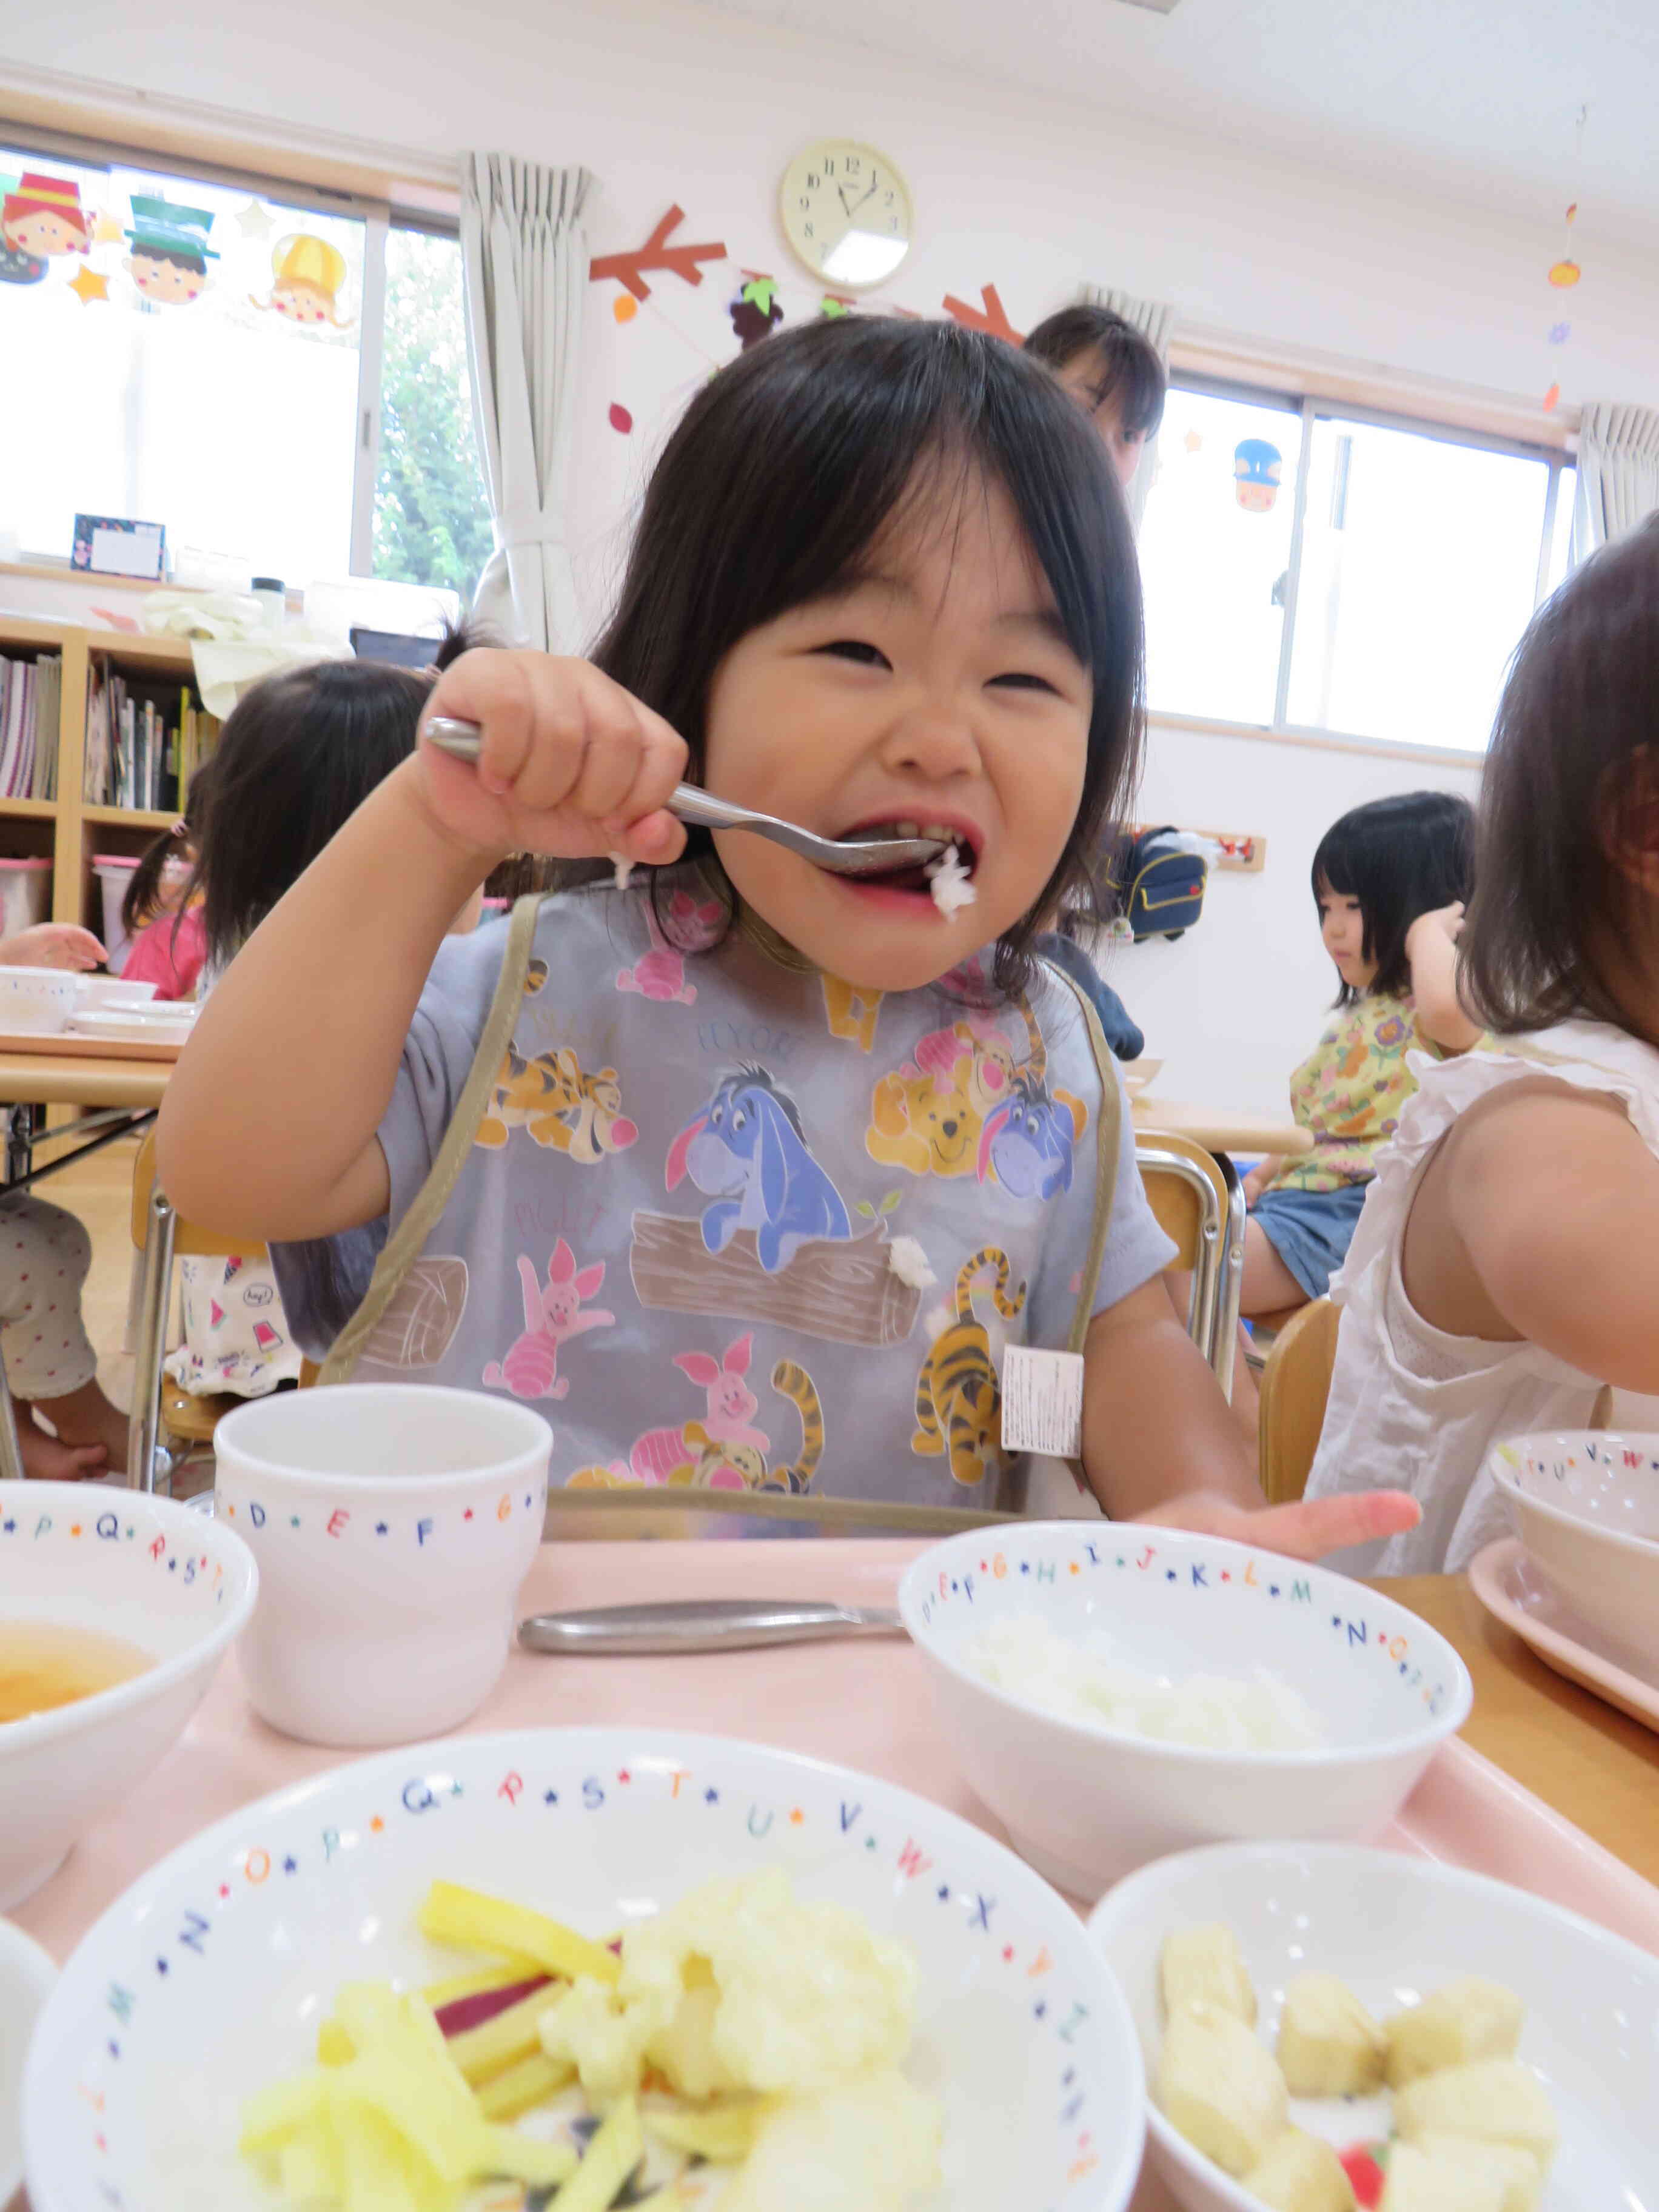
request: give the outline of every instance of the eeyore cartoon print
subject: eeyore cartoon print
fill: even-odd
[[[665,1188],[672,1192],[688,1174],[696,1188],[713,1198],[700,1218],[703,1243],[709,1253],[721,1253],[740,1228],[755,1232],[759,1265],[769,1274],[785,1269],[801,1245],[814,1239],[848,1239],[853,1233],[849,1212],[834,1184],[806,1146],[799,1109],[764,1067],[748,1065],[721,1079],[704,1111],[675,1138],[665,1164]]]

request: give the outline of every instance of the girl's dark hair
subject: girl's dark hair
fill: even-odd
[[[428,675],[408,667],[367,659],[328,659],[307,664],[264,678],[248,690],[228,716],[206,769],[207,798],[196,841],[198,857],[185,897],[205,891],[204,925],[209,958],[218,966],[227,962],[375,787],[416,748],[417,724],[431,689]],[[479,640],[453,629],[434,646],[433,667],[441,670]]]
[[[210,761],[198,769],[190,784],[185,812],[174,827],[152,841],[140,857],[125,895],[121,909],[122,928],[129,939],[136,937],[156,915],[161,907],[163,872],[167,863],[198,848],[209,786]],[[182,916],[189,895],[177,905],[177,913]]]
[[[1635,771],[1659,757],[1659,515],[1586,562],[1535,616],[1518,647],[1499,706],[1484,777],[1478,837],[1479,886],[1462,940],[1462,974],[1472,1005],[1491,1029],[1507,1033],[1540,1028],[1582,1013],[1630,1030],[1632,1020],[1602,974],[1601,949],[1610,936],[1650,934],[1649,902],[1625,880],[1610,855]]]
[[[1316,904],[1325,890],[1358,900],[1364,925],[1363,956],[1377,965],[1370,992],[1399,994],[1410,989],[1410,967],[1406,947],[1410,926],[1422,915],[1470,897],[1474,875],[1474,813],[1467,799],[1441,792],[1419,791],[1370,802],[1345,813],[1324,835],[1313,859],[1310,878]],[[1364,994],[1344,982],[1334,1003],[1346,1006]]]
[[[982,478],[1004,487],[1051,591],[1068,642],[1093,679],[1093,699],[1082,799],[1059,863],[1031,909],[999,944],[992,980],[1005,991],[1024,983],[1039,917],[1086,896],[1104,824],[1126,802],[1139,766],[1143,635],[1139,566],[1130,522],[1103,447],[1085,416],[1044,370],[1005,343],[948,323],[891,320],[859,315],[785,331],[735,360],[698,393],[671,438],[649,483],[619,603],[592,657],[604,671],[665,718],[690,745],[691,779],[700,781],[710,684],[726,653],[753,629],[855,579],[883,530],[927,508],[936,490],[945,510]],[[692,832],[693,850],[708,852],[707,833]]]
[[[1145,335],[1115,311],[1080,303],[1059,311],[1038,325],[1025,339],[1024,350],[1059,374],[1086,354],[1096,373],[1091,388],[1095,407],[1121,393],[1121,420],[1125,432],[1152,436],[1161,423],[1167,394],[1168,374],[1156,349]]]

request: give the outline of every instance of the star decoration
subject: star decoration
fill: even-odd
[[[1183,441],[1186,451],[1189,453],[1194,454],[1201,450],[1203,443],[1202,434],[1195,429],[1189,429]]]
[[[273,226],[273,219],[269,212],[255,197],[235,213],[235,220],[245,239],[262,240],[268,237]]]
[[[123,236],[122,226],[117,218],[107,210],[100,210],[94,218],[93,230],[93,241],[99,244],[119,243]]]
[[[85,304],[108,301],[108,283],[106,278],[84,265],[69,287]]]

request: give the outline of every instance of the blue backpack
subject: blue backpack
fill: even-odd
[[[1113,874],[1119,890],[1120,910],[1127,919],[1135,939],[1158,935],[1177,939],[1200,919],[1208,871],[1206,859],[1170,842],[1179,834],[1172,824],[1146,830],[1121,846]]]

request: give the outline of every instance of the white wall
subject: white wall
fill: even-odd
[[[1185,137],[1136,120],[1131,85],[1102,85],[1097,100],[1070,106],[965,78],[941,58],[927,69],[665,1],[574,8],[566,0],[419,0],[340,9],[333,0],[228,0],[167,36],[120,0],[68,0],[7,26],[9,59],[270,118],[445,154],[479,145],[590,167],[602,184],[589,228],[599,252],[640,241],[672,201],[687,210],[682,237],[724,240],[736,264],[788,276],[775,218],[776,181],[789,154],[812,135],[848,131],[880,145],[907,171],[918,204],[919,244],[889,296],[923,313],[994,281],[1016,325],[1024,328],[1088,277],[1171,300],[1188,319],[1431,375],[1531,394],[1560,366],[1570,397],[1659,398],[1659,263],[1642,241],[1597,235],[1593,209],[1580,216],[1577,248],[1586,268],[1569,356],[1551,355],[1541,336],[1554,310],[1542,273],[1559,247],[1559,208],[1524,199],[1460,205],[1413,175],[1347,174],[1285,158],[1241,135],[1238,118],[1198,116]],[[1318,834],[1348,805],[1419,783],[1473,790],[1471,772],[1179,731],[1154,735],[1144,809],[1148,816],[1264,832],[1270,844],[1265,876],[1216,878],[1206,923],[1182,945],[1136,947],[1122,959],[1119,986],[1169,1064],[1162,1088],[1269,1109],[1314,1036],[1331,983],[1310,921],[1305,873]],[[739,277],[718,265],[696,292],[668,277],[632,324],[611,319],[607,286],[591,292],[573,497],[573,536],[586,606],[598,612],[655,441],[710,366],[736,350],[726,310]],[[789,319],[814,312],[815,290],[787,278]],[[635,417],[630,437],[608,427],[613,400]]]

